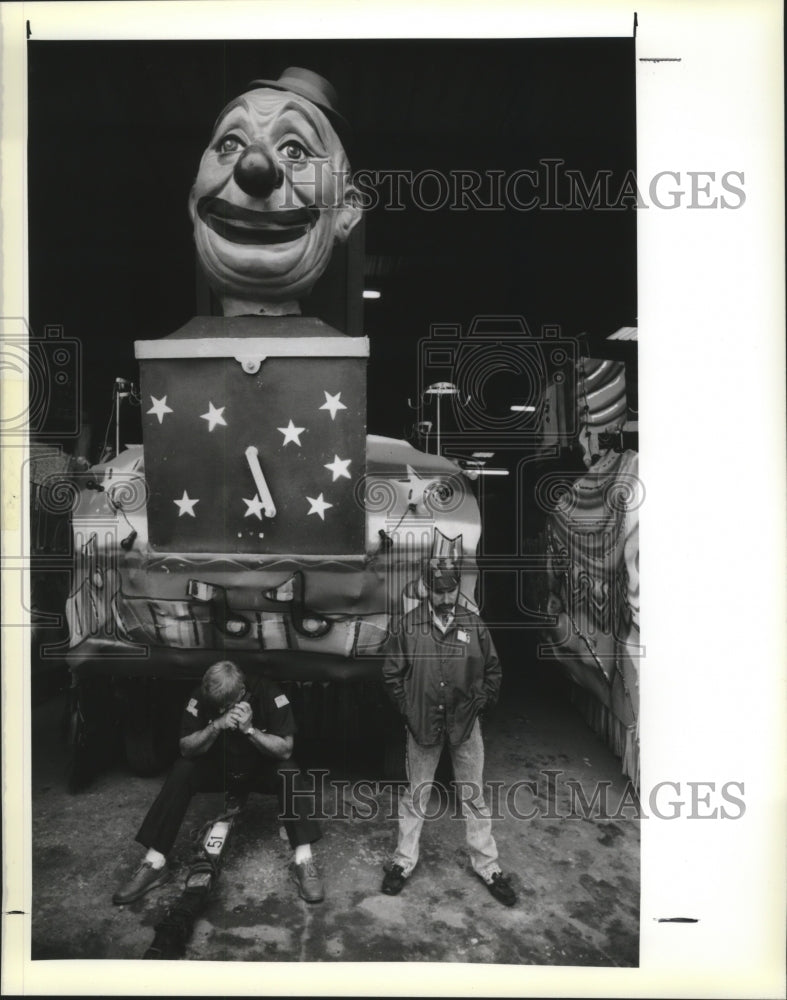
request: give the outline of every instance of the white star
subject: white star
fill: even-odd
[[[422,503],[424,494],[427,484],[418,474],[411,465],[406,465],[407,475],[407,482],[409,487],[408,494],[408,502],[418,505]]]
[[[243,498],[243,502],[247,505],[247,510],[244,515],[244,518],[253,515],[257,516],[262,521],[262,514],[263,504],[256,493],[253,499],[249,499]]]
[[[325,501],[324,501],[322,492],[318,498],[306,497],[311,506],[307,516],[313,514],[318,514],[324,522],[324,511],[334,505]]]
[[[216,425],[227,426],[222,414],[226,407],[215,408],[211,401],[209,403],[209,411],[205,414],[201,415],[200,419],[205,419],[208,423],[208,428],[211,433]]]
[[[348,459],[344,460],[335,455],[334,462],[325,464],[324,467],[332,472],[334,482],[341,477],[352,479],[348,471],[348,467],[352,460]]]
[[[323,390],[325,397],[325,403],[318,409],[330,411],[331,419],[335,420],[336,412],[340,409],[344,410],[348,408],[340,401],[341,392],[334,395],[329,394],[327,391]]]
[[[300,434],[306,429],[302,427],[296,427],[293,423],[292,419],[290,419],[287,428],[282,427],[276,428],[284,435],[283,446],[291,442],[293,442],[301,448],[301,443],[299,439]]]
[[[161,424],[166,413],[175,412],[167,404],[167,395],[160,399],[151,395],[151,398],[153,405],[150,410],[146,411],[149,414],[155,414],[158,418],[159,423]]]
[[[196,516],[193,509],[196,504],[200,502],[199,499],[191,499],[189,498],[186,490],[184,490],[182,498],[174,500],[173,501],[179,508],[179,517],[188,514],[193,517]]]

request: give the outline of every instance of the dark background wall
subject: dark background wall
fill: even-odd
[[[612,172],[614,189],[635,166],[634,41],[623,39],[471,41],[37,42],[29,42],[29,134],[30,320],[35,334],[54,323],[84,345],[85,409],[97,439],[103,438],[114,376],[137,377],[132,341],[169,334],[197,311],[196,268],[185,202],[216,113],[254,77],[276,77],[287,65],[305,65],[332,79],[355,134],[350,154],[355,170],[500,170],[537,169],[540,159],[558,158],[590,180],[599,169]],[[534,331],[544,323],[559,324],[569,337],[586,331],[592,341],[636,320],[635,214],[632,210],[424,211],[405,198],[404,211],[377,207],[366,214],[365,237],[367,284],[382,291],[382,299],[365,303],[363,329],[371,338],[369,430],[398,437],[407,433],[415,417],[405,404],[416,388],[417,340],[428,335],[430,323],[468,323],[476,314],[523,314]],[[501,372],[498,398],[505,403],[516,388]],[[125,440],[138,439],[129,413]]]

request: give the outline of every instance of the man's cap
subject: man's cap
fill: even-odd
[[[351,137],[351,131],[348,123],[338,110],[338,96],[336,90],[328,80],[313,71],[299,67],[286,68],[277,80],[259,79],[251,81],[250,88],[268,88],[293,93],[310,101],[324,113],[336,131],[345,148]]]
[[[458,563],[446,561],[429,561],[423,574],[424,584],[429,590],[442,593],[452,591],[460,585],[461,571]]]

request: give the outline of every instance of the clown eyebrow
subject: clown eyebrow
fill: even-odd
[[[215,137],[219,127],[227,116],[234,110],[239,107],[246,111],[247,114],[250,114],[249,104],[244,97],[238,97],[231,101],[219,114],[214,124],[211,135],[212,140]]]
[[[286,116],[296,116],[302,119],[305,124],[310,127],[319,146],[318,155],[327,156],[330,143],[330,136],[326,134],[326,127],[311,113],[310,109],[295,101],[288,101],[276,112],[284,120],[280,122],[283,132],[288,128],[298,127],[298,121],[287,120]],[[222,111],[214,124],[211,139],[211,143],[215,140],[220,128],[231,112],[239,108],[246,112],[249,118],[254,118],[254,113],[245,97],[241,96],[230,102]]]
[[[281,110],[282,116],[292,114],[296,115],[304,119],[307,125],[309,125],[322,146],[322,153],[327,156],[327,139],[324,128],[318,120],[311,114],[309,110],[298,103],[294,102],[287,102]],[[285,122],[282,124],[286,125],[289,123]]]

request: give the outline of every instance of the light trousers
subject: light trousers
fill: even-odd
[[[475,721],[468,739],[461,744],[449,747],[453,768],[457,797],[465,823],[466,840],[473,869],[479,874],[488,875],[499,870],[497,848],[491,832],[491,816],[483,794],[484,749],[479,721]],[[425,817],[433,818],[428,808],[435,772],[441,755],[442,745],[425,747],[418,744],[408,729],[406,750],[407,786],[400,792],[398,811],[399,830],[397,847],[391,863],[401,865],[405,876],[409,876],[418,861],[420,837]]]

